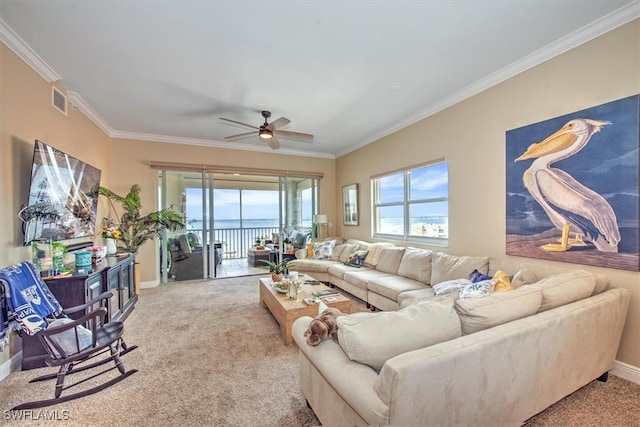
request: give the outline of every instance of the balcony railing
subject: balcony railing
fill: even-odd
[[[223,259],[233,259],[246,258],[248,253],[248,249],[255,245],[256,239],[260,239],[265,236],[270,240],[273,234],[279,234],[279,227],[257,227],[255,228],[238,228],[218,229],[214,230],[214,241],[222,243]],[[202,241],[202,229],[189,229],[185,232],[192,232],[198,234]]]

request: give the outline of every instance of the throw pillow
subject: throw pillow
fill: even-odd
[[[378,372],[387,360],[397,355],[459,337],[461,333],[460,319],[453,308],[453,300],[445,297],[419,301],[396,311],[369,313],[364,312],[341,316],[336,319],[338,326],[338,343],[350,360],[365,364]]]
[[[472,283],[468,285],[460,291],[459,299],[468,299],[482,297],[491,294],[493,291],[494,285],[493,280],[484,280],[476,283]]]
[[[366,250],[362,251],[357,251],[349,256],[345,262],[343,264],[347,265],[359,268],[361,267],[366,256],[367,252]]]
[[[313,243],[307,243],[306,246],[306,257],[307,259],[311,259],[313,257],[314,245]]]
[[[492,277],[487,275],[480,272],[476,269],[471,273],[470,278],[471,282],[475,283],[480,281],[492,279]]]
[[[440,295],[449,294],[458,291],[460,291],[472,283],[469,279],[456,279],[447,281],[432,285],[435,295]]]
[[[435,284],[446,281],[456,279],[465,278],[469,278],[469,272],[476,270],[484,274],[488,274],[489,261],[489,257],[455,256],[447,254],[443,252],[434,252],[432,260],[432,273],[430,283]]]
[[[313,259],[331,260],[333,249],[335,245],[335,239],[330,241],[326,241],[320,242],[314,244]]]
[[[511,291],[515,289],[511,283],[508,275],[504,271],[498,270],[493,277],[493,281],[495,285],[493,291],[496,292]]]

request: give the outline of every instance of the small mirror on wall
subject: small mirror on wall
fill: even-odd
[[[343,225],[358,225],[358,184],[351,184],[349,185],[343,186],[342,192],[343,198]]]

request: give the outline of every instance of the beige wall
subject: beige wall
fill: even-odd
[[[534,68],[441,112],[338,159],[336,180],[337,188],[352,183],[360,184],[360,223],[358,227],[340,225],[338,233],[353,238],[371,240],[371,203],[370,176],[443,157],[447,158],[449,166],[450,226],[449,247],[439,249],[454,254],[505,256],[505,131],[550,118],[640,93],[640,21],[636,21]],[[614,285],[629,289],[633,295],[618,360],[640,368],[640,273],[572,265],[581,268],[588,268],[611,277]]]
[[[110,139],[80,112],[69,108],[67,117],[51,106],[51,84],[47,82],[9,50],[4,44],[0,43],[0,173],[2,178],[0,182],[1,195],[0,204],[0,266],[5,266],[30,258],[30,248],[21,246],[23,238],[20,222],[16,216],[22,205],[27,204],[34,142],[38,139],[55,147],[100,169],[108,177],[109,169]],[[16,334],[11,334],[10,351],[0,352],[0,365],[20,350],[20,342]],[[58,88],[64,90],[63,86],[57,85]]]

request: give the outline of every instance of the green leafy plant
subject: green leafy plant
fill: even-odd
[[[269,271],[276,274],[281,274],[285,272],[287,270],[288,266],[289,259],[283,259],[282,261],[278,262],[276,262],[268,260],[258,260],[268,265],[269,267]]]
[[[120,235],[117,240],[122,243],[118,250],[125,252],[136,253],[141,246],[148,241],[159,237],[162,231],[166,230],[173,231],[177,231],[184,228],[181,215],[169,208],[167,208],[144,215],[140,214],[141,206],[141,200],[140,195],[141,189],[139,185],[133,184],[127,196],[121,196],[104,187],[99,187],[99,194],[105,197],[109,200],[113,211],[117,213],[114,202],[120,203],[123,212],[120,216],[117,226],[120,231]]]

